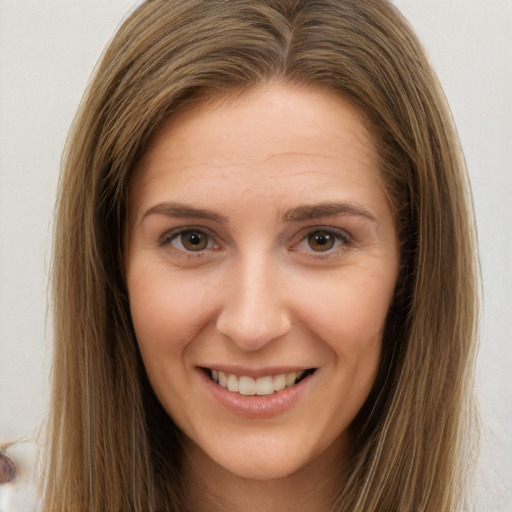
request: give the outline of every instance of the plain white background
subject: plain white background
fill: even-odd
[[[23,436],[33,436],[44,417],[47,404],[51,333],[47,311],[47,283],[51,237],[51,217],[58,177],[60,156],[68,128],[90,74],[102,50],[125,15],[137,2],[129,0],[0,0],[0,443]],[[481,346],[477,368],[477,386],[483,425],[483,435],[475,502],[478,511],[509,512],[512,501],[512,388],[509,375],[512,367],[512,315],[509,310],[512,301],[512,0],[396,0],[396,4],[411,22],[423,42],[448,96],[465,152],[473,188],[481,254],[484,299],[481,332]]]

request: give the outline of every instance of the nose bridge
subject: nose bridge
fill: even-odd
[[[290,330],[291,324],[286,297],[286,290],[282,289],[278,262],[273,258],[260,252],[240,257],[230,272],[223,308],[217,320],[217,329],[230,338],[245,350],[258,350],[271,341],[284,335]]]

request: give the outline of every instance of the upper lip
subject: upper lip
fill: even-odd
[[[237,376],[247,376],[257,378],[264,376],[286,374],[288,373],[315,369],[311,366],[297,365],[292,366],[288,365],[284,366],[272,366],[256,368],[251,368],[228,364],[206,364],[199,367],[208,370],[216,370],[221,371],[227,374],[233,374]]]

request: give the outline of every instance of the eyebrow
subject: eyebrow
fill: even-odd
[[[317,204],[300,206],[287,211],[283,217],[286,222],[297,222],[342,214],[360,217],[378,223],[377,218],[369,210],[359,203],[347,201],[330,201]]]
[[[369,210],[359,203],[347,201],[329,201],[316,204],[299,206],[286,211],[282,217],[283,222],[298,222],[342,214],[360,217],[378,223],[377,219]],[[208,209],[196,208],[182,203],[168,202],[164,202],[156,205],[147,210],[143,216],[144,218],[150,215],[157,214],[164,215],[170,217],[193,219],[208,220],[223,224],[228,224],[228,218]]]
[[[142,216],[144,218],[150,215],[157,214],[168,216],[170,217],[209,220],[223,224],[228,222],[227,218],[212,211],[207,209],[195,208],[184,204],[171,202],[163,202],[152,207]]]

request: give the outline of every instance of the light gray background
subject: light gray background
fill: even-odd
[[[137,3],[131,0],[0,0],[0,442],[24,436],[32,436],[44,417],[47,404],[51,328],[46,310],[47,277],[50,254],[51,216],[57,182],[60,156],[68,128],[88,78],[103,48],[124,16]],[[424,44],[445,89],[460,133],[472,181],[480,242],[484,302],[481,343],[477,372],[477,388],[481,408],[483,436],[475,500],[477,510],[503,512],[511,510],[512,496],[512,388],[508,374],[512,373],[511,307],[512,301],[512,0],[395,0],[397,5],[411,22]]]

